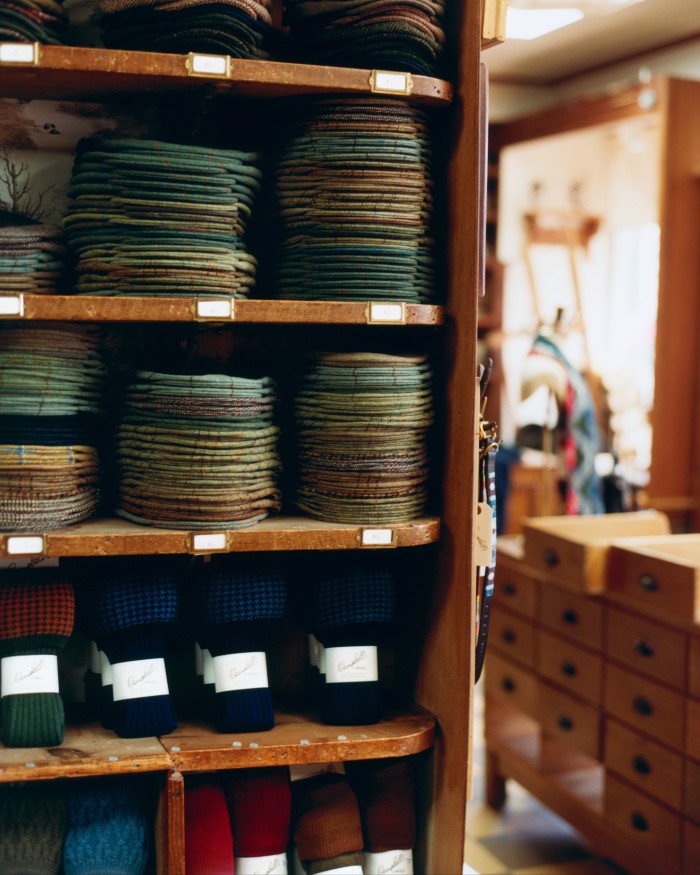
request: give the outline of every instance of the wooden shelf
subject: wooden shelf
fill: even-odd
[[[277,713],[277,726],[268,732],[223,734],[203,725],[183,725],[170,735],[162,737],[161,741],[170,755],[174,768],[184,773],[195,771],[211,771],[234,768],[359,760],[413,755],[430,748],[434,742],[435,718],[427,712],[399,715],[370,726],[328,726],[304,715]]]
[[[414,547],[436,542],[440,533],[439,517],[421,517],[407,522],[384,527],[328,523],[305,517],[279,516],[267,519],[248,528],[226,532],[213,526],[211,530],[224,545],[204,545],[195,541],[195,537],[206,533],[164,529],[139,525],[115,518],[97,519],[56,531],[41,533],[0,535],[0,557],[40,554],[45,557],[72,557],[165,554],[190,554],[218,552],[283,551],[366,549],[377,547]],[[374,532],[380,532],[378,544],[366,543],[377,540]],[[28,544],[14,539],[30,539]]]
[[[170,770],[172,765],[170,757],[157,738],[123,739],[96,724],[78,727],[66,726],[63,745],[52,748],[6,748],[0,744],[0,782],[82,777],[98,775]]]
[[[508,0],[481,0],[482,16],[481,51],[500,44],[505,41],[506,18],[508,7]]]
[[[453,90],[449,81],[413,74],[398,74],[410,81],[410,93],[402,94],[373,88],[373,71],[366,69],[229,58],[225,56],[197,56],[217,58],[226,63],[227,73],[212,75],[191,74],[188,55],[35,44],[36,64],[1,63],[0,96],[21,99],[109,101],[130,98],[135,94],[155,94],[188,90],[214,94],[245,95],[265,98],[307,94],[326,94],[345,95],[374,93],[378,96],[405,97],[413,102],[431,105],[447,105],[452,101]]]
[[[0,295],[0,318],[34,320],[116,322],[186,322],[274,324],[386,325],[397,326],[436,326],[444,323],[444,308],[435,305],[389,302],[300,301],[257,299],[212,299],[205,296],[178,298],[24,294],[20,295]],[[228,315],[222,315],[218,308],[214,316],[199,315],[206,311],[209,301],[218,305],[232,305]]]

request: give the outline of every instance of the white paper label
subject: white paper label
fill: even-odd
[[[353,865],[349,866],[340,867],[329,869],[325,869],[319,872],[318,875],[363,875],[364,871],[362,866],[358,865]]]
[[[369,309],[369,321],[383,323],[401,323],[405,322],[405,306],[401,303],[387,303],[371,302]]]
[[[316,763],[294,764],[289,766],[290,777],[291,783],[325,774],[334,774],[345,775],[345,768],[343,762],[327,762],[323,763]]]
[[[99,651],[102,680],[102,686],[111,686],[113,683],[113,673],[112,666],[104,651]]]
[[[191,69],[193,73],[209,75],[227,75],[227,61],[226,56],[206,55],[196,54],[192,53],[190,57],[191,61]]]
[[[113,697],[114,701],[167,695],[169,691],[165,667],[165,662],[163,657],[143,660],[134,660],[120,663],[116,663],[112,666],[113,676]]]
[[[268,678],[265,652],[246,652],[213,657],[216,693],[249,689],[268,688]]]
[[[390,546],[393,541],[393,530],[390,528],[383,528],[379,529],[362,529],[362,546]]]
[[[213,684],[215,683],[214,662],[211,653],[208,649],[204,648],[202,649],[203,667],[203,681],[205,685]]]
[[[2,696],[36,693],[59,693],[57,659],[56,655],[44,655],[30,655],[5,657],[1,659],[0,686]]]
[[[9,536],[6,540],[6,548],[8,555],[32,555],[44,553],[44,540],[43,536]]]
[[[408,90],[408,76],[404,73],[400,73],[377,71],[374,78],[375,91],[400,92],[405,94]]]
[[[101,670],[102,672],[100,653],[94,640],[90,642],[90,670],[96,674],[101,674]]]
[[[9,43],[0,43],[0,63],[34,63],[35,59],[35,44]]]
[[[226,550],[227,546],[227,537],[225,532],[220,533],[201,533],[192,535],[192,552],[213,552]]]
[[[378,681],[378,670],[377,647],[368,645],[353,647],[331,647],[325,649],[326,673],[326,683],[340,683]]]
[[[399,850],[376,853],[365,852],[364,859],[363,872],[367,875],[407,875],[413,875],[413,854],[411,849],[406,850]]]
[[[58,557],[51,557],[32,555],[33,556],[19,557],[11,559],[0,559],[0,569],[38,568],[59,567],[59,561]]]
[[[197,676],[203,676],[203,653],[201,648],[198,642],[194,642],[194,652],[195,668],[195,672]]]
[[[326,652],[323,645],[319,640],[318,645],[318,668],[321,675],[326,675]]]
[[[287,875],[287,862],[286,853],[260,857],[235,857],[234,868],[236,875],[274,875]]]
[[[19,316],[23,315],[23,298],[19,295],[0,295],[0,315],[5,316]]]
[[[318,669],[320,660],[319,655],[319,651],[320,643],[312,633],[309,633],[308,638],[309,660],[310,664]]]

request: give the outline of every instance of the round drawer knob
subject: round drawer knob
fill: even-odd
[[[638,774],[647,775],[651,773],[651,767],[647,759],[640,755],[638,755],[633,758],[632,763],[633,768]]]
[[[649,592],[656,592],[658,589],[658,583],[654,577],[648,574],[644,574],[639,577],[639,585],[644,591]]]
[[[643,639],[640,639],[634,646],[634,650],[641,656],[645,658],[651,658],[655,655],[654,647],[650,643]]]
[[[503,582],[502,587],[503,593],[508,596],[514,596],[517,590],[516,584],[512,580],[507,580]]]
[[[560,728],[566,731],[573,729],[574,724],[572,719],[566,715],[564,713],[558,717],[558,724]]]
[[[558,555],[555,550],[549,548],[544,551],[543,556],[544,563],[550,567],[554,567],[559,564],[560,559]]]
[[[633,709],[642,716],[650,716],[654,710],[652,705],[644,696],[639,696],[634,699],[633,704]]]
[[[503,641],[507,643],[515,643],[517,637],[514,631],[506,627],[502,632],[501,636]]]
[[[630,821],[633,828],[638,831],[644,832],[648,831],[649,827],[648,821],[641,813],[637,812],[633,812],[630,817]]]
[[[564,660],[560,665],[561,672],[565,675],[571,677],[575,676],[577,673],[577,668],[574,664],[567,660]]]
[[[574,625],[578,623],[578,616],[577,612],[572,609],[567,609],[562,612],[561,617],[564,622],[570,625]]]
[[[516,684],[511,678],[507,677],[502,680],[501,686],[503,690],[507,692],[513,692],[516,688]]]

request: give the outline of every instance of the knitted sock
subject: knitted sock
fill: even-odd
[[[112,690],[111,683],[103,685],[102,658],[100,653],[101,647],[94,637],[97,624],[97,598],[98,588],[93,577],[89,575],[80,580],[76,588],[76,627],[90,642],[90,661],[84,677],[86,703],[103,727],[110,730],[113,726],[112,705]]]
[[[325,682],[322,703],[322,716],[326,723],[333,725],[355,725],[376,723],[381,719],[382,707],[378,677],[378,647],[387,638],[395,612],[395,582],[389,571],[358,564],[345,564],[344,569],[323,576],[317,583],[315,606],[315,635],[324,647]]]
[[[226,786],[226,791],[236,851],[236,870],[240,867],[239,859],[258,860],[256,871],[282,871],[282,861],[286,867],[286,850],[289,842],[291,814],[291,791],[288,767],[241,769],[230,772]],[[277,868],[273,868],[272,863],[277,862]],[[262,866],[263,859],[267,866]]]
[[[40,747],[61,745],[64,733],[64,706],[59,694],[56,657],[72,632],[74,620],[74,595],[71,583],[56,579],[50,572],[40,571],[16,577],[0,586],[0,655],[2,659],[2,698],[0,702],[0,740],[9,747]],[[32,686],[39,687],[39,692],[31,692]]]
[[[63,853],[64,875],[143,875],[148,861],[150,838],[150,824],[139,790],[132,780],[110,778],[106,780],[72,782],[67,797],[67,828]]]
[[[415,783],[411,763],[405,758],[346,762],[346,773],[358,799],[363,830],[365,852],[365,872],[371,875],[380,871],[390,871],[408,875],[412,872],[412,851],[415,845],[416,835],[415,806]]]
[[[176,622],[178,593],[174,578],[166,572],[158,573],[156,565],[151,570],[142,556],[137,563],[121,563],[110,577],[102,582],[98,597],[96,634],[113,670],[113,729],[122,737],[141,737],[166,734],[176,729],[177,721],[172,706],[165,671],[165,635],[167,628]]]
[[[210,783],[187,788],[185,798],[185,849],[186,863],[185,870],[188,875],[234,875],[234,859],[233,840],[225,795],[221,786]]]
[[[322,774],[292,782],[293,836],[298,856],[305,871],[319,873],[337,867],[337,858],[351,855],[360,862],[343,863],[343,865],[357,865],[360,873],[363,842],[361,822],[357,800],[345,776],[338,774]]]
[[[237,557],[235,562],[223,562],[214,568],[206,584],[206,644],[214,660],[215,676],[214,723],[219,732],[265,731],[275,726],[275,716],[267,677],[266,648],[270,635],[272,622],[284,616],[287,592],[286,579],[279,567],[269,561],[263,564],[260,559]]]
[[[5,875],[55,875],[59,872],[65,823],[65,808],[62,796],[44,781],[29,784],[0,787],[0,871]]]

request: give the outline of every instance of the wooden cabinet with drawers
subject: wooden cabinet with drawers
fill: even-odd
[[[507,778],[512,777],[577,828],[604,854],[630,872],[642,875],[700,872],[700,627],[696,622],[700,568],[695,569],[694,546],[688,536],[663,535],[664,518],[639,518],[644,530],[635,533],[635,515],[629,514],[620,528],[615,518],[608,518],[609,531],[603,538],[603,521],[574,518],[554,524],[551,534],[540,519],[524,525],[524,535],[499,539],[492,636],[486,666],[486,713],[487,785],[491,805],[504,804]],[[548,548],[557,551],[557,561],[547,566],[543,558]],[[528,549],[529,532],[536,534]]]

